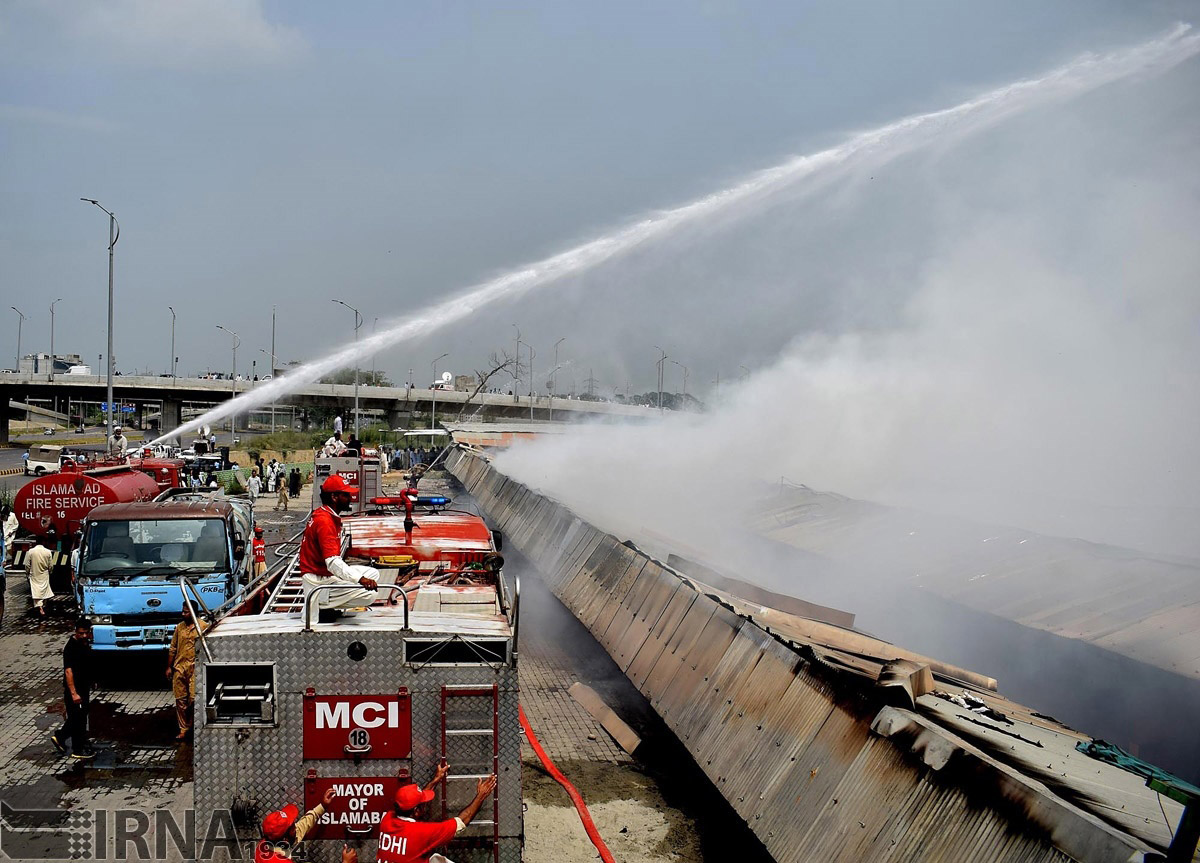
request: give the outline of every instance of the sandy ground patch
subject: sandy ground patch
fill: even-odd
[[[666,803],[653,780],[635,768],[592,762],[571,762],[557,765],[583,796],[599,833],[615,859],[627,863],[662,863],[703,859],[693,820]],[[590,863],[598,857],[566,792],[543,769],[540,764],[526,762],[523,771],[524,794],[528,809],[525,816],[525,863]]]

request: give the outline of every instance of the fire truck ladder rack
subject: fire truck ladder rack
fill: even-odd
[[[292,613],[301,611],[304,605],[306,592],[304,586],[303,577],[294,561],[289,572],[281,579],[280,583],[269,599],[265,612],[271,613]]]
[[[499,691],[497,685],[462,684],[441,686],[441,754],[443,763],[455,763],[451,758],[450,748],[455,741],[471,738],[477,739],[490,737],[492,744],[492,775],[499,776]],[[451,713],[451,705],[454,699],[491,697],[491,727],[448,727],[448,717]],[[491,826],[493,835],[493,851],[495,862],[499,863],[500,855],[499,828],[499,795],[497,787],[492,794],[492,818],[488,820],[473,819],[471,826]],[[487,777],[488,773],[449,774],[443,782],[442,795],[442,819],[449,818],[446,783],[453,781],[476,781]],[[453,715],[465,715],[456,711]]]

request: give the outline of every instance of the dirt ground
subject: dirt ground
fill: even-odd
[[[663,861],[691,861],[704,859],[693,821],[665,801],[653,780],[630,766],[581,761],[558,764],[558,768],[582,792],[597,830],[615,859],[627,863],[659,863]],[[538,763],[525,763],[523,769],[523,789],[527,805],[525,863],[589,863],[597,858],[597,852],[587,835],[567,793]]]

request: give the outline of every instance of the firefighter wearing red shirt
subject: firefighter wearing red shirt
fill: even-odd
[[[266,547],[263,538],[263,529],[260,525],[254,528],[254,537],[252,541],[252,549],[254,570],[253,573],[255,577],[265,574],[267,568],[266,557]]]
[[[271,863],[291,860],[295,850],[316,825],[335,798],[335,791],[331,788],[324,793],[322,802],[301,816],[297,805],[289,803],[279,810],[270,813],[264,817],[262,824],[262,837],[255,846],[254,863]],[[345,850],[342,858],[346,859]]]
[[[345,564],[341,556],[341,519],[339,513],[349,509],[352,495],[358,494],[358,488],[347,484],[340,475],[335,474],[325,479],[320,495],[323,506],[313,512],[305,529],[299,553],[299,566],[307,590],[319,587],[335,587],[318,595],[318,607],[324,610],[368,606],[376,599],[377,572],[370,567]]]
[[[423,789],[414,783],[401,786],[396,793],[393,810],[385,814],[381,820],[376,862],[381,863],[429,863],[431,854],[451,840],[471,822],[483,804],[494,792],[497,782],[495,774],[479,780],[475,797],[457,817],[443,821],[434,822],[422,820],[427,814],[429,802],[434,798],[434,787],[448,775],[448,765],[438,767],[431,782]]]

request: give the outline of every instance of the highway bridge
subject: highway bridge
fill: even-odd
[[[418,417],[427,424],[436,406],[437,418],[454,419],[462,412],[466,417],[576,421],[584,419],[648,419],[659,415],[656,409],[610,402],[557,397],[480,393],[472,397],[470,392],[359,385],[359,411],[379,413],[391,429],[403,427]],[[171,429],[180,426],[185,407],[211,407],[272,381],[233,381],[177,377],[120,375],[114,378],[114,402],[133,407],[136,424],[152,413],[161,413],[161,428]],[[101,403],[107,399],[106,380],[101,376],[57,374],[52,381],[46,374],[7,374],[0,376],[0,446],[9,442],[9,421],[22,415],[19,408],[12,407],[12,402],[41,404],[51,410],[70,413],[70,405],[77,402]],[[309,410],[319,408],[340,410],[349,419],[354,405],[354,385],[316,383],[299,386],[276,403],[279,408],[296,409],[302,421],[307,424]],[[264,413],[270,409],[264,406],[254,411]],[[247,420],[239,415],[239,427]]]

